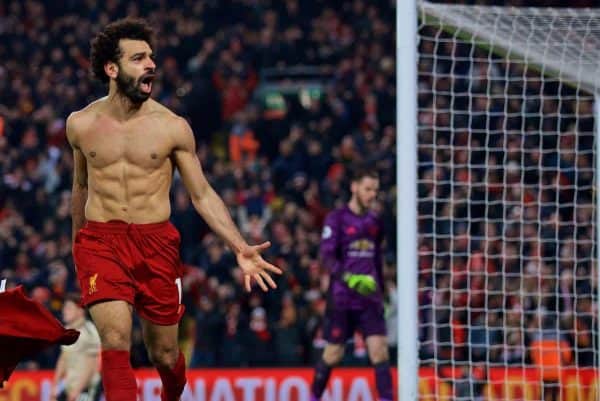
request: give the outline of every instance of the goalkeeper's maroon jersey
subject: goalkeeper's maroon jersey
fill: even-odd
[[[331,277],[329,292],[330,300],[335,308],[348,309],[356,309],[371,306],[375,303],[383,303],[383,286],[381,244],[383,237],[383,222],[374,212],[368,212],[362,215],[356,215],[347,205],[329,213],[326,218],[323,229],[320,250],[320,254],[323,266],[330,271]],[[377,289],[374,294],[363,296],[348,287],[343,278],[346,273],[373,275],[377,283]]]

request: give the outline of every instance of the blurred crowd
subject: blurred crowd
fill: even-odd
[[[189,119],[197,139],[197,152],[209,181],[223,198],[250,244],[270,240],[273,244],[265,257],[286,271],[277,281],[278,291],[244,293],[234,256],[197,216],[177,175],[172,193],[172,220],[182,235],[181,253],[186,272],[183,282],[186,315],[182,323],[181,344],[192,367],[215,366],[305,365],[313,362],[324,345],[321,328],[326,302],[327,275],[317,256],[322,221],[327,211],[342,204],[348,197],[347,168],[358,162],[377,165],[381,173],[381,195],[377,206],[387,222],[386,275],[390,294],[394,292],[395,274],[394,176],[395,118],[394,2],[390,1],[256,1],[250,0],[218,1],[59,1],[0,1],[0,277],[8,278],[11,285],[24,285],[30,295],[58,314],[66,293],[77,289],[71,253],[70,194],[73,158],[65,137],[65,120],[69,113],[106,94],[106,88],[89,78],[89,40],[106,24],[125,15],[146,17],[155,30],[158,77],[152,97]],[[297,96],[286,96],[275,111],[255,96],[267,67],[285,72],[287,67],[314,65],[328,72],[312,78],[322,86],[322,94],[303,101]],[[133,333],[133,365],[149,366],[138,325]],[[357,335],[346,363],[367,364],[364,340]],[[56,350],[51,350],[24,365],[30,368],[53,368]],[[387,312],[394,315],[392,303]]]

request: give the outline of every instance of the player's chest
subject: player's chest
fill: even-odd
[[[151,167],[160,165],[170,155],[172,146],[168,134],[159,130],[150,128],[143,130],[115,130],[101,128],[87,133],[80,144],[81,149],[85,155],[87,161],[91,166],[99,168],[123,161],[142,167]]]
[[[342,238],[346,238],[346,241],[351,242],[362,239],[367,239],[376,240],[379,236],[380,232],[380,228],[375,219],[349,219],[342,222],[341,229]]]
[[[342,237],[342,246],[348,257],[356,257],[361,258],[368,257],[372,257],[377,247],[377,232],[373,229],[374,225],[363,222],[350,224],[346,224],[342,227],[344,234]]]

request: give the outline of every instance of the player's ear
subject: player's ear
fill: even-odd
[[[119,66],[114,62],[110,61],[104,64],[104,70],[107,76],[112,79],[116,79],[118,75],[119,70]]]

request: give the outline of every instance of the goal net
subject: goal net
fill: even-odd
[[[420,396],[421,400],[600,400],[598,372],[598,293],[596,245],[596,164],[594,112],[594,95],[600,88],[600,10],[578,9],[518,8],[448,5],[419,3],[418,68],[418,169],[419,325]]]

